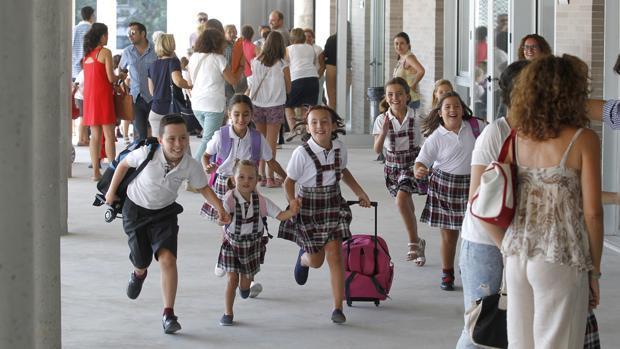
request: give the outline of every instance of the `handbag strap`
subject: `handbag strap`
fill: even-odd
[[[515,129],[511,129],[511,131],[509,135],[505,140],[500,151],[499,157],[498,158],[498,162],[503,163],[507,157],[508,153],[511,147],[512,149],[512,159],[511,163],[516,163],[515,141],[516,137],[516,131]]]
[[[255,100],[258,93],[263,83],[270,71],[273,66],[272,66],[270,67],[269,67],[261,80],[254,93],[252,93],[250,97],[252,99],[250,100]]]

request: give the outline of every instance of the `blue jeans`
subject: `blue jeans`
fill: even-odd
[[[469,308],[472,302],[477,299],[498,292],[501,286],[503,266],[503,261],[502,256],[497,246],[477,243],[462,239],[459,260],[459,264],[463,288],[463,292],[465,311]],[[475,348],[479,348],[471,342],[469,335],[464,329],[458,342],[456,349]]]
[[[195,159],[201,164],[201,159],[206,149],[207,144],[212,137],[215,131],[219,129],[222,125],[224,117],[224,112],[207,112],[194,110],[195,116],[203,129],[203,136],[200,144],[194,156]]]

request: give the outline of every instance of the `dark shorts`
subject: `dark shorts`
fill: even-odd
[[[179,229],[177,215],[183,211],[183,207],[175,202],[175,203],[161,209],[153,210],[147,209],[137,205],[127,198],[123,206],[123,228],[128,237],[128,243],[130,250],[130,259],[134,266],[141,269],[147,268],[151,263],[153,256],[158,260],[157,252],[163,248],[169,250],[176,258],[177,254],[177,237]]]
[[[291,91],[287,96],[286,107],[290,108],[301,107],[307,105],[311,106],[316,105],[318,99],[319,87],[319,79],[316,77],[310,77],[306,78],[302,78],[292,81],[291,86]]]

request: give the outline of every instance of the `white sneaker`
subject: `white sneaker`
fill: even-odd
[[[226,273],[224,269],[218,267],[218,266],[216,263],[214,270],[214,272],[215,276],[219,277],[223,277]]]
[[[251,298],[255,298],[262,292],[263,288],[261,284],[257,282],[252,282],[250,288],[250,292],[249,297]]]

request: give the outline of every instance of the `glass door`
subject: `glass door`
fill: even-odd
[[[504,115],[499,96],[499,89],[498,85],[499,77],[509,62],[509,10],[510,0],[476,0],[474,8],[473,21],[474,32],[473,37],[472,77],[471,86],[471,94],[472,108],[475,116],[491,121]]]

